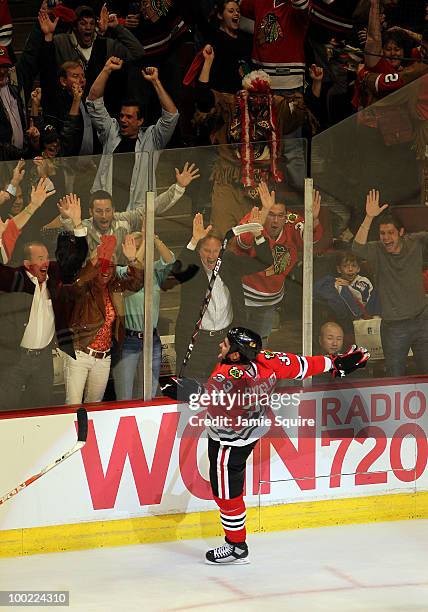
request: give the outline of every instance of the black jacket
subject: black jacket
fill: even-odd
[[[42,91],[42,103],[44,123],[53,125],[60,136],[61,148],[60,155],[65,157],[79,155],[82,142],[84,126],[81,112],[76,116],[70,116],[70,111],[73,99],[67,90],[60,85],[57,73],[54,42],[48,42],[44,41],[41,50],[41,59],[40,80]],[[94,147],[92,153],[101,153],[102,149],[99,143],[95,129],[93,129],[93,141]],[[81,99],[84,103],[85,97]]]
[[[43,38],[42,32],[37,24],[32,30],[26,42],[25,47],[16,64],[14,70],[11,71],[9,89],[17,101],[24,135],[27,127],[25,113],[25,109],[29,101],[34,81],[39,71],[40,50]],[[7,143],[11,143],[12,135],[12,128],[7,114],[0,99],[0,142]]]
[[[181,302],[176,324],[176,342],[190,340],[191,335],[198,320],[202,302],[205,296],[208,284],[208,278],[203,266],[198,252],[185,248],[178,257],[173,276],[182,283],[181,294]],[[241,280],[243,276],[264,270],[273,263],[272,253],[267,240],[260,245],[256,245],[257,259],[246,255],[240,256],[231,251],[225,251],[219,275],[229,290],[232,302],[233,316],[233,325],[245,325],[247,321],[243,289]]]
[[[0,264],[0,291],[6,292],[0,295],[0,367],[4,368],[14,363],[30,314],[35,286],[28,276],[23,266],[15,268]],[[75,357],[71,332],[68,327],[68,315],[69,307],[62,284],[72,283],[84,262],[88,252],[86,237],[77,237],[68,233],[63,233],[58,236],[56,256],[57,260],[49,264],[47,285],[52,302],[54,312],[57,341],[60,348],[71,356]]]

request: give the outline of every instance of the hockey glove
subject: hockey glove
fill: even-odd
[[[365,367],[370,355],[366,348],[359,347],[358,349],[356,345],[352,345],[348,351],[345,354],[329,355],[332,362],[332,367],[330,371],[333,377],[344,377],[356,369]]]
[[[187,402],[189,398],[192,394],[200,395],[204,390],[203,385],[193,378],[184,378],[170,377],[165,385],[161,386],[161,390],[163,395],[175,400]]]

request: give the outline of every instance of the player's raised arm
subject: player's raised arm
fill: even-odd
[[[290,353],[263,351],[259,354],[257,359],[268,363],[279,379],[295,379],[299,380],[327,372],[331,372],[333,377],[344,377],[356,369],[364,367],[370,356],[367,350],[353,345],[349,349],[346,353],[337,355],[325,356],[320,355],[316,356],[302,356]]]

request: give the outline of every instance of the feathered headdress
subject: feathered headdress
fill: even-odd
[[[251,92],[262,93],[271,93],[271,80],[269,75],[265,71],[261,70],[254,70],[244,76],[242,80],[242,85],[244,89]]]
[[[267,143],[270,149],[271,169],[272,177],[275,182],[281,182],[284,178],[278,167],[278,147],[279,137],[270,78],[268,74],[260,69],[249,73],[243,78],[242,83],[244,89],[237,94],[237,100],[241,117],[241,148],[242,182],[245,187],[256,187],[254,179],[254,145],[251,137],[254,133],[254,111],[267,106],[268,136]],[[252,113],[250,113],[248,106],[249,96],[251,96]]]

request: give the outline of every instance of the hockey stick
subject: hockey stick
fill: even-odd
[[[88,422],[87,413],[85,409],[82,407],[77,410],[78,430],[76,444],[67,452],[36,474],[32,476],[17,486],[0,499],[0,506],[2,504],[41,477],[49,471],[67,459],[82,448],[86,442],[88,430]]]
[[[230,239],[243,233],[261,231],[264,227],[258,223],[248,223],[233,227],[227,232],[223,240],[221,248],[206,291],[205,297],[202,303],[199,315],[199,318],[196,324],[179,372],[178,377],[181,378],[192,352],[194,347],[195,340],[198,334],[202,321],[204,315],[208,307],[211,297],[214,283],[219,273],[220,268],[222,264],[222,258],[228,243]]]

